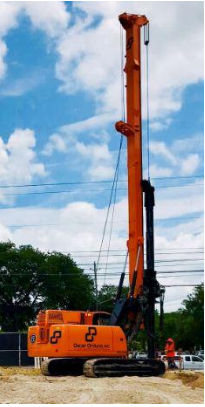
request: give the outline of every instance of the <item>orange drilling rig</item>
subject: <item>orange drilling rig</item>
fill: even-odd
[[[40,311],[37,320],[37,325],[29,328],[28,337],[28,353],[30,357],[39,357],[44,359],[41,365],[42,373],[46,375],[69,374],[82,372],[88,377],[150,375],[162,375],[166,369],[164,363],[155,359],[156,336],[155,331],[155,304],[157,298],[161,298],[163,291],[156,279],[156,273],[154,269],[154,226],[153,222],[154,190],[149,180],[142,180],[142,134],[141,111],[141,47],[140,43],[141,29],[144,25],[148,33],[148,19],[144,16],[124,13],[119,16],[119,20],[126,33],[126,64],[124,70],[126,74],[127,104],[127,123],[120,121],[116,123],[116,130],[127,137],[128,159],[128,190],[129,212],[129,236],[128,243],[129,265],[129,279],[130,287],[128,296],[124,298],[121,294],[125,272],[121,276],[114,308],[111,315],[105,312],[99,311],[94,312],[54,310]],[[146,331],[148,344],[148,358],[142,359],[128,359],[128,344],[141,328]],[[144,265],[143,197],[143,195],[146,214],[146,269]]]

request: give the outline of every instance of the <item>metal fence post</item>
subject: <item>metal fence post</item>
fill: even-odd
[[[19,333],[19,367],[21,367],[21,333]]]

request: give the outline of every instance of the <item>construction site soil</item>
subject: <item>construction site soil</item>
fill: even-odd
[[[39,370],[35,369],[13,368],[0,368],[0,404],[64,404],[203,404],[204,394],[204,373],[200,372],[168,372],[162,377],[149,377],[145,378],[135,377],[111,378],[103,378],[93,379],[82,376],[74,377],[69,376],[59,377],[46,377],[41,375]]]

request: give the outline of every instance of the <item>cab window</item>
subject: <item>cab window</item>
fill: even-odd
[[[190,356],[186,356],[185,359],[185,361],[191,361],[191,360]]]
[[[109,324],[110,319],[110,315],[104,314],[95,314],[93,318],[93,325],[101,325],[108,326]]]
[[[202,362],[201,359],[196,356],[192,356],[192,361],[195,362]]]

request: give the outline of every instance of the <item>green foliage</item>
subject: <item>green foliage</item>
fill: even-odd
[[[178,343],[180,348],[194,349],[192,348],[197,347],[197,349],[204,344],[204,285],[202,284],[199,286],[194,288],[194,292],[187,297],[182,303],[183,307],[179,310],[180,318],[179,331],[178,329],[179,336]]]
[[[98,295],[99,307],[102,310],[111,313],[113,309],[117,292],[117,286],[113,285],[103,285]],[[128,287],[123,287],[122,291],[122,295],[127,295],[128,291]]]
[[[83,273],[83,270],[78,268],[70,256],[55,252],[49,253],[44,253],[34,249],[30,246],[20,246],[19,250],[13,243],[0,243],[0,326],[3,331],[14,331],[26,329],[30,324],[34,322],[37,312],[41,309],[74,309],[72,310],[82,309],[87,310],[93,300],[93,283],[91,279]]]
[[[203,346],[204,342],[204,285],[202,284],[199,286],[194,288],[193,293],[187,296],[187,297],[182,303],[183,307],[178,310],[179,311],[169,313],[165,313],[164,318],[164,326],[161,343],[163,348],[168,337],[175,339],[176,349],[181,348],[184,350],[194,350],[194,348],[198,349]],[[158,325],[158,315],[156,318],[156,325]]]
[[[177,346],[178,336],[178,331],[180,316],[178,311],[174,312],[166,313],[164,315],[164,322],[163,331],[161,337],[159,335],[159,343],[158,347],[163,350],[164,349],[166,340],[170,337],[175,341],[175,342]],[[157,312],[156,315],[156,332],[158,332],[159,316]]]

